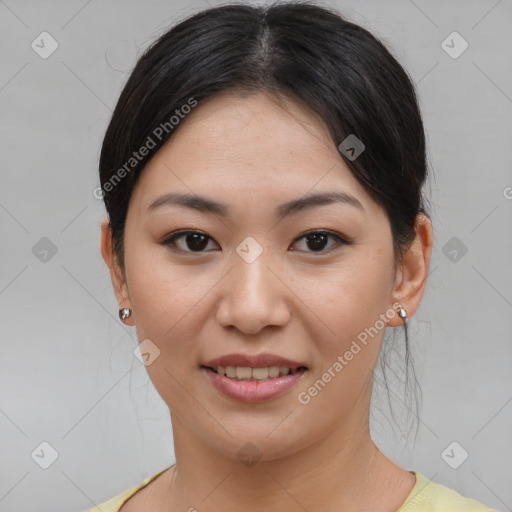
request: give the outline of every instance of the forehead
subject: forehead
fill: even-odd
[[[326,126],[318,116],[288,99],[278,98],[262,92],[244,96],[230,95],[210,98],[199,105],[183,122],[174,136],[169,142],[169,146],[187,153],[194,152],[197,160],[225,162],[223,155],[229,156],[230,162],[235,165],[239,161],[254,170],[264,171],[277,161],[283,166],[285,159],[308,161],[318,160],[320,151],[328,157],[339,157],[331,140]]]
[[[355,196],[370,209],[377,206],[347,167],[321,118],[313,112],[290,100],[278,99],[266,93],[243,95],[226,95],[210,98],[200,103],[181,121],[172,137],[158,152],[144,169],[132,198],[146,208],[157,196],[167,192],[178,191],[212,197],[229,198],[231,202],[259,204],[275,199],[281,203],[284,197],[293,199],[314,191],[342,190]]]

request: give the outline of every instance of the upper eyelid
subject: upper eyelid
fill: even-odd
[[[312,229],[308,230],[297,236],[294,240],[294,242],[310,234],[317,233],[325,234],[333,237],[337,237],[341,239],[346,243],[350,243],[349,239],[343,235],[333,231],[325,229],[320,228],[318,229]]]

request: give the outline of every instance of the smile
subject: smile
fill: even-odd
[[[259,403],[272,400],[282,395],[291,389],[307,371],[307,367],[301,366],[294,369],[273,366],[267,367],[219,367],[215,369],[211,367],[201,366],[202,370],[214,388],[228,398],[247,403]]]

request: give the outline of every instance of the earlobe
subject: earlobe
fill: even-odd
[[[119,306],[119,317],[126,325],[134,325],[134,323],[128,291],[125,277],[123,272],[119,266],[116,260],[113,249],[111,230],[108,217],[101,221],[101,253],[104,260],[109,268],[112,284]],[[129,309],[131,315],[123,314],[124,318],[121,317],[121,311],[124,309]]]
[[[394,304],[398,303],[406,312],[409,320],[418,309],[425,290],[433,242],[433,234],[432,225],[429,217],[422,213],[417,215],[415,228],[416,236],[413,242],[404,252],[403,260],[400,268],[397,272],[397,275],[393,297]],[[393,308],[397,314],[389,322],[388,326],[398,326],[403,324],[404,320],[399,314],[397,308]]]

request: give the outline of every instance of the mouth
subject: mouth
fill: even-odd
[[[308,370],[305,366],[254,366],[213,366],[201,365],[200,369],[215,389],[229,399],[250,404],[268,402],[286,394],[303,379]]]
[[[213,367],[202,365],[200,366],[219,375],[236,381],[261,382],[273,380],[284,376],[291,375],[301,374],[307,371],[307,367],[302,365],[294,367],[280,366],[255,367],[245,366],[221,366]]]
[[[239,353],[233,353],[205,361],[198,367],[207,378],[207,380],[218,391],[228,398],[247,403],[260,403],[274,400],[288,392],[302,380],[309,371],[308,367],[298,360],[292,360],[276,354],[266,353],[255,354]]]

